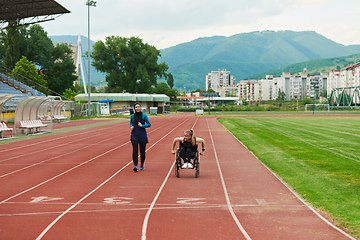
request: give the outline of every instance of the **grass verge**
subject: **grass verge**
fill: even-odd
[[[252,151],[259,159],[286,182],[305,200],[321,212],[331,217],[337,226],[347,229],[354,236],[360,239],[360,156],[359,152],[360,146],[360,118],[356,117],[305,117],[238,117],[236,118],[219,118],[218,120]]]

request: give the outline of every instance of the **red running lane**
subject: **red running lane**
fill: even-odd
[[[132,170],[129,134],[122,138],[122,130],[128,129],[128,123],[114,124],[114,131],[107,131],[105,137],[100,139],[97,135],[87,140],[93,148],[72,153],[72,160],[67,156],[41,164],[0,179],[0,202],[10,194],[3,195],[5,184],[19,190],[28,188],[60,173],[65,173],[0,205],[0,239],[34,239],[38,237],[42,239],[184,239],[246,239],[246,233],[250,239],[347,239],[350,238],[322,220],[305,205],[214,118],[202,117],[195,117],[190,114],[179,114],[162,117],[150,117],[152,127],[148,129],[149,140],[145,170],[136,174]],[[200,177],[195,179],[194,170],[181,170],[180,179],[175,177],[173,166],[174,157],[170,152],[171,143],[174,137],[183,135],[183,131],[194,126],[196,136],[203,137],[206,141],[206,152],[201,158]],[[69,172],[63,172],[80,163],[85,163]],[[66,153],[70,145],[64,145],[62,151]],[[96,141],[105,141],[97,146]],[[47,151],[37,154],[46,155]],[[19,180],[13,182],[15,176]],[[95,133],[88,133],[89,137]]]
[[[42,164],[42,165],[32,168],[30,174],[16,175],[27,183],[26,179],[38,182],[54,177],[44,184],[14,198],[4,204],[0,205],[1,212],[4,213],[0,226],[5,227],[0,233],[6,238],[15,234],[22,234],[17,230],[17,226],[26,225],[30,227],[26,233],[28,237],[36,233],[39,229],[43,229],[38,234],[49,224],[53,221],[54,217],[59,215],[68,208],[68,205],[76,202],[83,197],[115,172],[130,162],[131,151],[129,141],[129,128],[128,123],[119,124],[120,128],[126,128],[128,132],[126,137],[119,136],[119,143],[111,139],[117,132],[113,131],[105,136],[116,145],[120,143],[127,144],[128,148],[120,148],[116,150],[100,156],[97,151],[103,149],[102,153],[107,150],[104,145],[95,144],[91,151],[82,152],[81,154],[72,156],[72,159],[62,158],[51,165]],[[158,127],[166,124],[176,126],[179,124],[179,120],[171,117],[171,122],[165,118],[156,118],[151,129],[148,130],[149,138],[152,139],[153,132],[164,136],[169,130]],[[55,174],[63,174],[65,169],[68,170],[67,164],[77,164],[85,161],[83,160],[91,160],[91,164],[87,163],[62,175]],[[21,182],[17,182],[16,186],[9,181],[11,188],[23,188]],[[10,177],[5,177],[2,181],[0,186],[5,186]],[[95,206],[103,204],[105,197],[101,201],[94,204]],[[50,175],[45,178],[40,174],[36,174],[40,172]],[[57,235],[60,239],[64,234],[64,229],[61,229],[61,235]],[[94,137],[93,142],[98,142],[98,137]],[[15,210],[8,206],[19,206]],[[108,210],[109,204],[105,204]],[[12,216],[12,218],[6,218],[6,216]],[[109,193],[110,198],[114,195]],[[13,225],[11,220],[16,221]]]

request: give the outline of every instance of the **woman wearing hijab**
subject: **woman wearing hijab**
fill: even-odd
[[[140,103],[135,103],[134,106],[135,113],[131,115],[130,119],[131,135],[131,141],[133,148],[133,161],[134,165],[133,169],[136,173],[138,169],[138,146],[140,146],[140,160],[141,158],[140,170],[144,170],[145,155],[145,151],[146,145],[148,142],[147,133],[145,129],[146,128],[151,127],[151,125],[149,119],[146,114],[141,112],[141,107]]]

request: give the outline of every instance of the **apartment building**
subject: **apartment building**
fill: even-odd
[[[358,76],[359,72],[360,62],[359,63],[351,64],[340,70],[340,87],[352,87],[359,86],[359,85],[358,81],[356,85],[355,80],[359,78]]]
[[[327,84],[327,92],[328,94],[331,93],[332,89],[334,89],[340,87],[340,70],[332,70],[328,72],[330,73],[329,74]]]
[[[333,91],[331,90],[338,88],[355,87],[360,86],[360,61],[359,63],[351,64],[340,70],[335,70],[329,71],[329,74],[327,84],[327,91],[328,95]]]
[[[323,96],[326,90],[328,81],[328,73],[322,73],[319,75],[311,76],[307,74],[306,69],[304,71],[293,75],[287,72],[285,72],[279,77],[273,79],[272,87],[273,99],[278,99],[279,90],[285,93],[285,100],[296,99],[303,99],[307,97],[313,99],[317,99],[321,96]]]
[[[239,93],[239,88],[236,86],[227,86],[220,88],[219,96],[220,95],[222,97],[233,96],[237,96],[239,95],[238,91]]]
[[[353,86],[360,86],[360,66],[356,66],[358,67],[355,67],[354,72],[353,82]]]
[[[212,89],[220,93],[220,96],[235,95],[241,99],[248,101],[269,100],[273,100],[278,98],[279,91],[285,93],[285,100],[297,99],[301,100],[307,97],[313,99],[318,99],[321,97],[329,97],[333,89],[345,87],[360,87],[360,62],[358,63],[349,65],[341,70],[332,70],[327,73],[321,73],[318,75],[309,76],[305,67],[304,71],[296,74],[292,74],[288,72],[283,72],[282,76],[276,77],[268,74],[265,79],[255,80],[241,80],[235,87],[235,78],[231,78],[229,71],[216,71],[212,72],[206,76],[206,81]],[[228,74],[224,74],[224,72],[228,72]],[[221,76],[220,72],[223,72]]]
[[[283,72],[283,74],[279,77],[274,78],[273,81],[273,86],[272,91],[273,89],[272,95],[273,93],[273,99],[277,99],[280,91],[282,93],[285,93],[285,100],[291,100],[290,95],[292,91],[292,89],[290,86],[290,82],[291,74],[288,72]]]
[[[255,101],[259,100],[259,80],[242,80],[237,84],[238,92],[238,97],[243,100],[248,101]]]
[[[211,71],[206,77],[206,91],[207,91],[209,87],[215,91],[216,92],[221,92],[221,88],[223,87],[234,86],[236,85],[236,79],[230,73],[230,71],[223,70],[219,70],[217,71]]]
[[[273,89],[272,91],[273,85],[273,79],[274,79],[273,75],[266,75],[266,78],[264,79],[258,80],[259,86],[259,100],[269,100],[273,99]]]

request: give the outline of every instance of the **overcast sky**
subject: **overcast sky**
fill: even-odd
[[[147,43],[161,49],[169,47],[201,37],[209,37],[217,35],[228,36],[240,33],[267,30],[288,30],[299,31],[312,30],[334,41],[345,45],[360,44],[360,32],[359,28],[360,18],[360,0],[224,0],[220,1],[210,0],[97,0],[96,7],[90,7],[90,38],[95,41],[100,40],[104,41],[106,36],[137,36],[141,38]],[[53,21],[41,23],[48,35],[88,35],[88,7],[85,0],[55,0],[72,13],[65,14]]]

